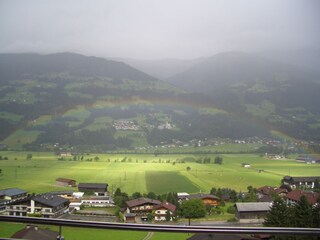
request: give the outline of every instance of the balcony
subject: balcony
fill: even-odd
[[[140,231],[152,233],[157,232],[177,234],[182,233],[187,233],[192,234],[196,233],[209,234],[218,234],[223,240],[223,236],[237,234],[264,235],[262,234],[275,235],[306,236],[310,237],[314,236],[315,238],[320,236],[320,228],[297,228],[253,227],[233,227],[211,226],[191,226],[171,225],[149,224],[135,224],[113,223],[102,222],[84,221],[67,220],[24,217],[0,216],[0,222],[21,223],[29,224],[58,226],[63,236],[63,228],[81,228],[81,230],[88,228],[89,229],[103,229],[123,231]],[[1,235],[0,232],[0,238],[3,239]]]

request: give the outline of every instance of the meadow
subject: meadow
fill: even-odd
[[[212,187],[228,187],[240,191],[247,191],[247,186],[260,187],[266,185],[279,186],[284,175],[298,176],[315,176],[320,174],[320,164],[305,164],[296,162],[295,159],[275,160],[270,160],[255,154],[221,154],[223,161],[222,165],[214,164],[202,164],[194,161],[202,157],[210,157],[212,163],[216,155],[166,154],[162,155],[144,154],[97,154],[83,155],[83,160],[74,161],[72,157],[66,157],[62,160],[52,153],[40,152],[11,152],[1,151],[0,155],[9,159],[0,161],[0,189],[16,187],[24,189],[31,193],[39,193],[53,191],[72,190],[68,188],[56,185],[55,179],[59,177],[74,179],[78,182],[97,182],[108,183],[110,193],[118,187],[129,194],[136,192],[147,193],[152,191],[158,194],[165,193],[169,191],[194,193],[203,192],[209,192]],[[251,164],[251,168],[242,167],[243,162]],[[27,159],[27,153],[32,154],[32,159]],[[100,160],[95,160],[96,156]]]

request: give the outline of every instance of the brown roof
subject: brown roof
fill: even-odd
[[[58,235],[59,235],[58,232],[56,232],[49,230],[45,229],[41,229],[36,226],[27,226],[27,227],[17,232],[13,235],[12,234],[11,238],[22,239],[28,239],[47,240],[56,240]]]
[[[64,178],[57,178],[56,181],[68,183],[72,182],[76,182],[76,180]]]
[[[158,205],[162,203],[158,200],[146,198],[138,198],[136,199],[130,200],[126,202],[127,206],[130,208],[137,206],[145,205],[149,204],[150,205]]]
[[[307,197],[308,203],[312,205],[316,203],[318,198],[320,197],[320,193],[308,192],[301,190],[294,190],[290,192],[286,195],[287,199],[297,202],[301,200],[300,199],[303,195]]]
[[[175,205],[168,202],[165,202],[161,203],[161,204],[154,207],[154,210],[157,210],[163,208],[168,210],[172,212],[174,212],[176,210],[176,206]]]
[[[268,186],[262,186],[264,187],[257,188],[257,192],[258,192],[265,195],[270,195],[275,192],[275,191],[274,187]]]
[[[188,196],[189,199],[209,199],[207,198],[211,199],[220,200],[220,198],[214,195],[207,194],[201,193],[197,194],[193,194]]]

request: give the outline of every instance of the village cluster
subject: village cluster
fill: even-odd
[[[83,206],[98,207],[103,207],[114,206],[114,202],[112,196],[108,191],[108,184],[104,183],[81,183],[77,184],[76,180],[63,178],[56,178],[56,185],[72,187],[77,187],[78,191],[51,192],[40,194],[28,194],[28,192],[18,188],[13,188],[0,190],[0,214],[12,216],[16,216],[54,218],[60,217],[61,219],[65,215],[73,214]],[[318,188],[320,176],[314,177],[299,177],[285,176],[282,180],[282,185],[279,187],[264,186],[256,189],[255,193],[258,200],[255,202],[237,202],[234,204],[235,208],[235,217],[239,222],[250,223],[262,223],[273,202],[275,196],[279,196],[289,204],[294,204],[298,202],[302,196],[306,197],[310,205],[314,205],[318,203],[320,195],[312,190]],[[172,221],[175,219],[177,206],[172,203],[165,201],[162,202],[158,200],[145,197],[140,197],[126,201],[126,207],[121,208],[124,221],[132,223],[150,220],[148,216],[152,212],[153,221]],[[193,199],[199,199],[203,202],[205,206],[216,207],[220,205],[222,201],[227,202],[230,196],[223,196],[220,198],[214,195],[202,193],[196,194],[181,193],[177,193],[178,200],[178,204]]]

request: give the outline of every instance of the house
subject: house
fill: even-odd
[[[23,199],[27,197],[27,192],[18,188],[10,188],[8,189],[0,190],[0,199],[3,200],[7,200],[9,202],[15,201]]]
[[[86,197],[80,200],[80,202],[84,205],[86,205],[92,207],[99,207],[114,206],[114,202],[112,200],[109,196],[96,196],[92,197]]]
[[[310,155],[306,154],[307,155],[299,155],[296,159],[297,162],[303,162],[309,164],[311,164],[320,163],[320,155],[316,155],[314,154]]]
[[[236,218],[239,222],[244,223],[262,223],[264,220],[268,211],[270,210],[271,204],[267,202],[250,202],[248,203],[237,203],[235,204],[236,210]]]
[[[76,180],[64,178],[57,178],[56,180],[56,184],[60,186],[71,187],[76,187]]]
[[[146,215],[147,213],[151,213],[156,205],[160,205],[162,203],[158,200],[146,198],[138,198],[136,199],[130,200],[126,202],[127,206],[127,213],[135,213],[138,215]]]
[[[91,192],[95,195],[98,196],[107,196],[108,194],[108,184],[102,183],[80,183],[79,182],[78,187],[79,192],[85,192],[89,193]]]
[[[170,215],[170,221],[172,221],[175,214],[176,207],[175,205],[168,202],[164,202],[158,205],[154,206],[154,220],[157,221],[167,221],[166,217],[169,213]]]
[[[288,204],[295,204],[299,202],[301,197],[304,195],[306,197],[309,204],[312,205],[316,204],[319,197],[320,197],[320,193],[311,192],[307,191],[299,190],[293,190],[287,194],[286,199]]]
[[[320,182],[320,176],[306,177],[302,176],[298,177],[286,176],[282,179],[282,183],[288,185],[293,189],[298,188],[308,188],[313,189],[316,181]]]
[[[184,200],[187,200],[188,199],[190,194],[189,194],[185,192],[179,192],[181,193],[177,193],[177,195],[179,203],[180,203]]]
[[[27,225],[25,228],[20,230],[10,237],[13,239],[28,239],[47,240],[55,240],[59,239],[59,233],[51,230],[38,228],[38,226],[33,226]]]
[[[42,217],[49,218],[56,217],[68,211],[69,202],[70,201],[66,199],[59,196],[54,195],[50,194],[43,194],[37,195],[28,197],[28,198],[13,202],[9,203],[6,207],[6,211],[8,215],[13,216],[23,216],[34,215],[32,214],[38,215]]]
[[[200,194],[195,194],[189,195],[188,199],[201,199],[206,206],[218,206],[220,203],[220,198],[214,195],[206,194],[202,193],[198,193]]]
[[[272,200],[275,196],[279,196],[281,198],[285,198],[286,194],[287,196],[288,190],[285,188],[279,188],[268,186],[264,186],[256,189],[258,198],[260,202],[272,202]]]

